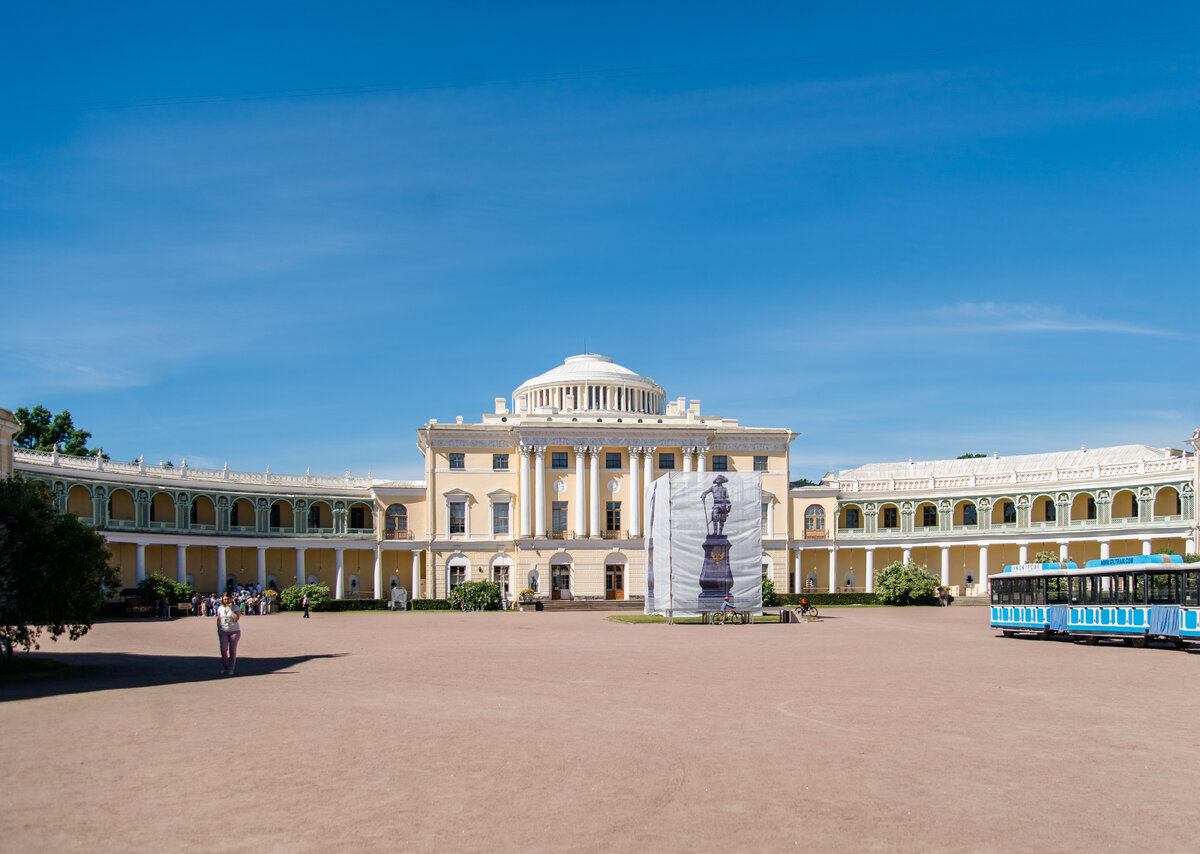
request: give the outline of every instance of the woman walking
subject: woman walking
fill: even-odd
[[[237,649],[241,631],[239,623],[239,615],[237,610],[233,605],[232,599],[228,593],[221,596],[220,604],[217,610],[217,623],[222,662],[222,675],[233,675],[237,656]]]

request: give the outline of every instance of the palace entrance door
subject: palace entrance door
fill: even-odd
[[[605,596],[606,600],[622,600],[625,598],[624,591],[624,565],[618,564],[610,564],[605,566]]]
[[[571,569],[570,565],[555,565],[551,567],[551,600],[567,600],[571,599],[570,584],[570,575]]]

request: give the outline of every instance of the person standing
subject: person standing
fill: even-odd
[[[217,623],[222,662],[222,675],[233,675],[236,664],[237,650],[241,631],[239,623],[239,615],[229,594],[224,594],[221,599],[217,611]]]
[[[310,618],[309,611],[309,600],[306,594],[302,595],[303,618]]]

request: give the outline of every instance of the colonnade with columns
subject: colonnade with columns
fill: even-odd
[[[1018,556],[1015,562],[1021,564],[1030,562],[1030,546],[1041,545],[1046,541],[1031,540],[1022,542],[989,542],[935,543],[928,544],[896,543],[868,545],[858,544],[844,546],[794,547],[793,553],[794,590],[799,591],[805,589],[802,556],[805,551],[820,551],[828,554],[828,585],[818,584],[818,588],[837,593],[842,588],[839,584],[839,551],[865,551],[865,576],[862,588],[864,592],[873,592],[875,584],[875,558],[877,549],[900,550],[902,562],[911,562],[914,549],[936,549],[940,559],[937,566],[927,566],[928,571],[937,573],[942,586],[951,586],[951,548],[978,548],[978,558],[974,576],[980,596],[988,590],[988,575],[999,569],[990,567],[991,547],[1017,547]],[[1140,543],[1140,554],[1152,555],[1155,540],[1180,539],[1179,535],[1165,534],[1154,535],[1051,541],[1058,546],[1058,561],[1068,561],[1072,546],[1098,545],[1100,559],[1109,559],[1112,555],[1112,542],[1116,541]],[[1184,537],[1184,551],[1195,554],[1196,540],[1194,534]]]
[[[358,545],[345,545],[317,542],[303,544],[272,542],[227,542],[167,543],[159,541],[118,539],[114,538],[109,541],[133,543],[135,550],[134,585],[139,584],[146,576],[146,548],[151,545],[167,547],[174,545],[176,551],[175,562],[176,582],[187,583],[187,551],[189,547],[204,547],[215,548],[217,557],[216,574],[218,591],[224,590],[228,579],[227,552],[229,548],[254,548],[256,552],[256,584],[261,590],[267,587],[267,568],[266,553],[268,549],[291,550],[295,553],[295,583],[301,586],[307,583],[306,554],[309,549],[333,550],[335,562],[335,574],[332,592],[336,599],[346,598],[345,551],[372,551],[374,556],[373,589],[376,597],[383,598],[386,594],[383,578],[385,552],[410,552],[412,556],[411,564],[410,596],[416,596],[420,590],[422,555],[423,550],[420,546],[386,547],[381,543]]]
[[[575,494],[573,504],[573,533],[576,538],[602,537],[600,482],[600,462],[606,446],[590,445],[575,445],[574,453]],[[519,532],[521,537],[545,538],[547,532],[546,519],[547,506],[545,457],[548,446],[522,443],[519,447],[519,481],[521,508]],[[642,537],[642,496],[655,477],[654,446],[621,446],[620,450],[629,456],[629,483],[628,512],[622,516],[627,521],[628,537]],[[705,471],[706,448],[684,447],[683,451],[683,472],[692,471],[692,456],[697,456],[697,471]]]

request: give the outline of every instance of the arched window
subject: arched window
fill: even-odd
[[[818,505],[810,505],[805,512],[805,531],[825,531],[825,512],[824,508]]]
[[[407,508],[401,504],[393,504],[388,506],[385,512],[385,537],[391,539],[403,538],[408,531],[407,518]]]

